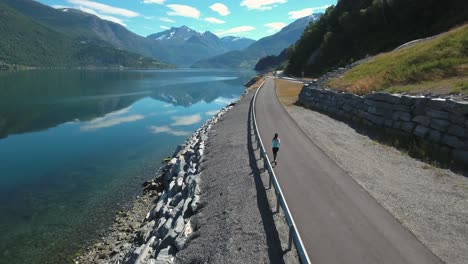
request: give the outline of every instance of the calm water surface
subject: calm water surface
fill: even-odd
[[[141,192],[141,183],[152,176],[160,166],[162,158],[167,156],[206,120],[228,103],[238,98],[244,91],[242,84],[254,75],[249,71],[197,70],[171,70],[167,71],[33,71],[13,73],[0,73],[0,263],[66,263],[68,259],[107,227],[112,220],[116,211],[131,203],[132,199]]]

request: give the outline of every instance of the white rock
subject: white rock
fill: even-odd
[[[185,227],[185,222],[182,216],[179,216],[176,221],[174,228],[174,231],[178,234],[183,232]]]
[[[150,238],[150,239],[146,244],[142,250],[140,254],[137,259],[136,258],[135,264],[144,264],[149,259],[151,251],[152,251],[152,246],[156,238],[154,236]]]
[[[177,185],[180,189],[181,188],[184,182],[184,177],[178,177],[177,180]]]
[[[158,262],[159,260],[161,264],[164,263],[173,263],[174,258],[173,256],[169,254],[169,252],[171,249],[171,247],[170,246],[166,248],[161,250],[159,253],[157,258],[156,259]]]
[[[194,225],[193,227],[192,222],[190,219],[185,225],[184,231],[183,235],[188,238],[189,237],[193,234],[194,230]]]

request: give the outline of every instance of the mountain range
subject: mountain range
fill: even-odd
[[[58,10],[31,0],[0,0],[0,30],[2,34],[0,41],[0,62],[8,64],[16,64],[37,67],[118,67],[122,66],[140,68],[162,68],[171,66],[160,62],[136,49],[127,48],[133,39],[139,39],[137,35],[114,23],[102,20],[92,15],[76,10]],[[115,28],[120,29],[124,34],[118,39]]]
[[[297,20],[285,27],[280,31],[273,35],[261,39],[242,50],[229,52],[210,58],[198,61],[192,66],[199,68],[253,68],[261,58],[270,55],[277,55],[294,43],[301,37],[304,30],[310,23],[318,21],[322,15],[321,13],[305,17],[304,17]]]
[[[178,65],[189,66],[199,60],[217,55],[234,50],[240,50],[255,42],[254,40],[246,38],[232,37],[232,36],[220,38],[214,34],[208,31],[201,33],[191,29],[185,25],[181,27],[174,27],[165,31],[149,35],[147,38],[152,40],[159,45],[164,46],[166,51],[166,54],[162,56],[164,60]]]
[[[0,0],[1,26],[2,37],[0,41],[0,64],[18,64],[27,66],[42,67],[115,67],[121,66],[146,68],[170,67],[169,63],[180,66],[210,67],[235,68],[253,68],[259,59],[267,55],[276,55],[292,44],[298,39],[309,22],[317,20],[320,15],[315,15],[299,19],[272,36],[266,37],[256,41],[251,39],[229,36],[220,38],[209,31],[201,33],[184,26],[176,27],[144,37],[127,30],[124,26],[72,8],[56,9],[33,0]]]

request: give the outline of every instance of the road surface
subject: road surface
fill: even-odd
[[[427,264],[443,262],[437,257],[404,227],[343,170],[316,146],[292,119],[277,99],[273,78],[268,78],[258,94],[256,104],[256,115],[261,137],[271,158],[271,143],[274,133],[278,133],[281,140],[281,146],[278,156],[278,164],[274,169],[297,226],[307,252],[313,264],[322,264],[345,263],[349,264],[384,263],[395,264],[404,263]]]

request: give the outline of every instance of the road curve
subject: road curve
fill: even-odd
[[[273,78],[268,78],[258,94],[256,104],[256,113],[259,130],[266,148],[271,158],[271,140],[275,132],[279,134],[281,141],[281,146],[278,156],[278,164],[274,169],[297,226],[307,252],[313,264],[353,263],[360,264],[387,263],[391,264],[408,263],[427,264],[443,262],[418,240],[344,171],[316,146],[292,119],[277,99]]]

